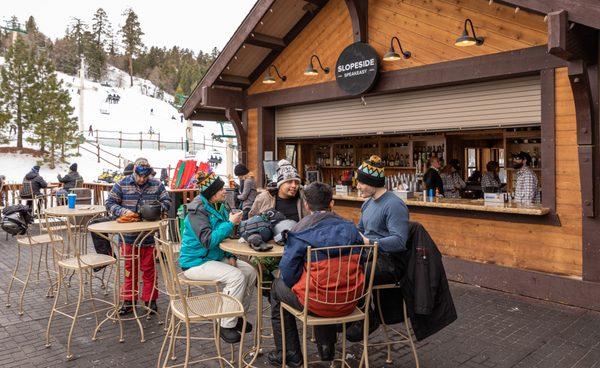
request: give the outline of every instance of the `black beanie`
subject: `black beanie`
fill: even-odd
[[[235,166],[234,170],[234,174],[238,177],[246,175],[250,172],[249,171],[246,166],[242,164],[239,164]]]
[[[78,167],[77,163],[73,163],[69,168],[70,171],[72,171],[76,172],[78,168]]]
[[[200,190],[205,199],[210,200],[211,197],[224,187],[225,183],[219,176],[214,173],[207,174],[203,171],[199,171],[197,175],[197,186]]]
[[[372,155],[369,159],[363,162],[359,167],[357,171],[357,180],[361,183],[374,187],[385,187],[385,177],[384,168],[379,157],[380,156]]]

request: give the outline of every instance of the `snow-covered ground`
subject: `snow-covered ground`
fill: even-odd
[[[185,141],[185,124],[176,108],[169,103],[173,101],[173,96],[164,93],[161,99],[155,98],[159,89],[149,81],[135,77],[133,86],[129,88],[129,77],[127,73],[109,65],[106,78],[100,83],[84,80],[84,124],[86,139],[95,140],[87,135],[90,124],[94,130],[114,132],[100,132],[99,137],[111,137],[115,140],[100,140],[102,149],[128,160],[134,160],[139,157],[146,157],[154,167],[161,168],[174,167],[180,159],[186,159],[186,152],[180,149],[165,149],[176,146],[163,143]],[[220,156],[224,162],[214,170],[222,176],[227,173],[226,156],[226,144],[212,140],[212,134],[222,134],[222,126],[216,122],[198,121],[203,127],[193,127],[194,143],[206,143],[205,149],[197,152],[196,159],[206,161],[212,156]],[[0,154],[0,174],[5,175],[10,182],[20,182],[25,174],[36,164],[37,158],[23,154]],[[69,157],[69,163],[77,162],[80,172],[86,181],[94,181],[103,170],[116,170],[115,167],[105,162],[98,163],[96,155],[80,149],[81,157]],[[71,104],[75,108],[74,115],[79,119],[79,78],[58,72],[57,76],[63,81],[63,87],[67,89],[71,97]],[[41,173],[47,180],[54,181],[57,175],[67,173],[69,164],[62,164],[52,171],[46,166],[42,166]],[[123,138],[139,139],[141,131],[144,142],[144,149],[135,148],[139,143],[130,142],[122,144],[125,148],[118,148],[119,131],[123,132]],[[235,135],[231,124],[224,124],[224,134]],[[119,103],[107,103],[108,95],[119,95]],[[101,153],[102,157],[116,164],[120,160],[107,154]],[[160,132],[161,150],[153,149],[157,143],[145,140],[157,140]],[[95,147],[84,143],[84,147],[96,152]],[[0,66],[5,61],[0,57]],[[238,159],[234,154],[234,165]],[[151,127],[153,134],[148,134]]]

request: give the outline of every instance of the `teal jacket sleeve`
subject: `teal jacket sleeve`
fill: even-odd
[[[211,228],[209,216],[205,211],[197,211],[198,212],[188,214],[190,224],[194,233],[198,238],[202,245],[208,249],[218,248],[221,242],[231,234],[233,230],[233,223],[226,221],[218,223],[215,228]]]

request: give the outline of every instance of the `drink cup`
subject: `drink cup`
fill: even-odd
[[[75,208],[76,201],[77,195],[73,193],[71,193],[67,195],[68,201],[68,208],[73,209]]]

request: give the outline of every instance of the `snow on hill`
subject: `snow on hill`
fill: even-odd
[[[100,140],[101,148],[113,154],[132,161],[139,157],[147,157],[154,167],[174,167],[179,159],[184,159],[186,154],[182,149],[164,149],[179,147],[174,144],[169,145],[162,142],[180,142],[185,139],[185,124],[176,108],[172,106],[173,96],[166,93],[160,93],[159,88],[147,80],[134,77],[134,84],[131,88],[128,73],[108,65],[107,77],[100,83],[84,80],[84,125],[86,138],[93,140],[88,134],[89,126],[100,131],[99,136],[112,138],[107,140]],[[223,134],[221,125],[215,122],[201,121],[202,127],[193,127],[194,143],[206,143],[205,150],[198,150],[196,157],[200,160],[207,160],[212,156],[221,156],[224,162],[214,170],[221,175],[226,174],[226,145],[212,140],[212,134]],[[0,154],[0,174],[5,175],[9,181],[21,181],[26,172],[36,163],[37,158],[29,155]],[[77,162],[80,172],[86,181],[92,181],[104,170],[115,170],[115,167],[105,162],[98,163],[96,155],[80,149],[81,157],[71,157],[69,162]],[[74,115],[79,119],[79,77],[57,72],[57,76],[63,81],[63,87],[68,90],[71,97],[71,104],[75,108]],[[41,175],[54,182],[56,175],[66,173],[69,165],[62,165],[53,170],[42,166]],[[123,138],[139,139],[141,131],[145,147],[140,151],[138,141],[122,145],[130,148],[119,148],[118,143],[119,131],[123,132]],[[224,134],[235,135],[231,124],[224,124]],[[156,149],[157,143],[145,141],[157,139],[160,132],[161,151]],[[118,159],[106,154],[100,155],[114,163],[118,163]],[[109,95],[118,96],[118,103],[109,103],[108,99]],[[85,143],[84,147],[96,152],[93,146]],[[5,61],[0,56],[0,66]],[[162,94],[162,99],[154,98]],[[149,134],[150,128],[154,134]],[[234,155],[234,165],[237,160]]]

